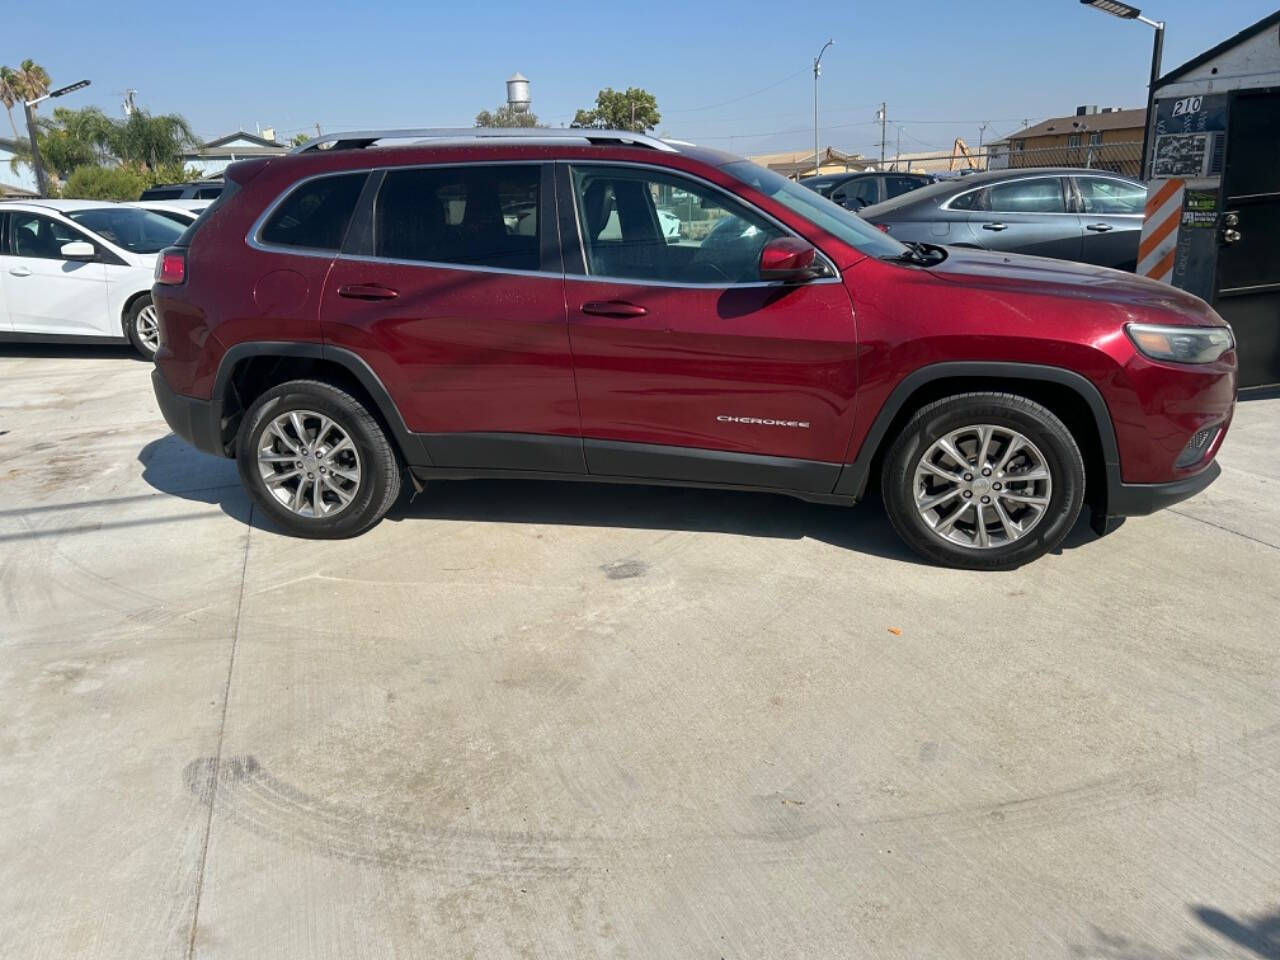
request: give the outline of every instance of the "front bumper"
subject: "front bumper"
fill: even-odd
[[[188,443],[204,452],[224,457],[226,453],[221,444],[219,425],[215,423],[211,402],[178,394],[170,388],[160,369],[156,368],[152,373],[153,388],[163,417],[173,432]]]
[[[1126,516],[1144,516],[1173,505],[1198,494],[1209,486],[1221,474],[1221,466],[1215,461],[1210,461],[1208,465],[1197,474],[1174,481],[1164,483],[1144,484],[1111,483],[1109,487],[1105,514],[1095,510],[1092,519],[1092,529],[1101,536],[1120,526]]]

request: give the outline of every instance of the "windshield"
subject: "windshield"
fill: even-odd
[[[769,196],[822,229],[863,253],[873,257],[900,257],[908,252],[906,247],[860,218],[810,189],[744,159],[726,164],[722,169],[753,188]]]
[[[172,244],[182,235],[184,227],[152,211],[128,207],[106,207],[68,211],[66,215],[77,223],[127,251],[137,254],[148,254],[155,253]]]

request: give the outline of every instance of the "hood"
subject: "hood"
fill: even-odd
[[[931,275],[941,280],[973,288],[1002,293],[1021,293],[1096,301],[1176,314],[1184,322],[1196,325],[1223,326],[1221,318],[1200,298],[1171,286],[1126,272],[1082,263],[1009,253],[998,253],[967,248],[947,247],[948,257],[943,263],[928,269]]]

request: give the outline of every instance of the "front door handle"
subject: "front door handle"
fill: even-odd
[[[10,268],[9,273],[16,277],[26,277],[31,275],[30,269],[24,266],[15,266]]]
[[[349,284],[338,287],[339,296],[350,299],[369,301],[378,301],[395,299],[399,295],[397,290],[376,284]]]
[[[1112,225],[1105,223],[1097,223],[1095,224],[1090,224],[1086,226],[1087,230],[1101,233],[1110,231],[1113,229]]]
[[[608,301],[590,301],[583,303],[581,309],[584,314],[617,318],[634,318],[646,315],[648,311],[642,306],[620,300],[610,300]]]
[[[992,223],[983,223],[983,229],[994,231],[1002,231],[1007,229],[1007,225],[999,222]]]

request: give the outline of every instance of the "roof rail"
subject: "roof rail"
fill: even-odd
[[[585,128],[473,128],[433,128],[354,131],[323,135],[306,141],[289,152],[295,155],[322,149],[361,149],[369,147],[383,140],[396,139],[423,140],[460,140],[483,139],[512,140],[550,140],[569,139],[584,140],[591,144],[608,143],[622,143],[668,152],[680,152],[674,144],[643,133],[628,131]]]

